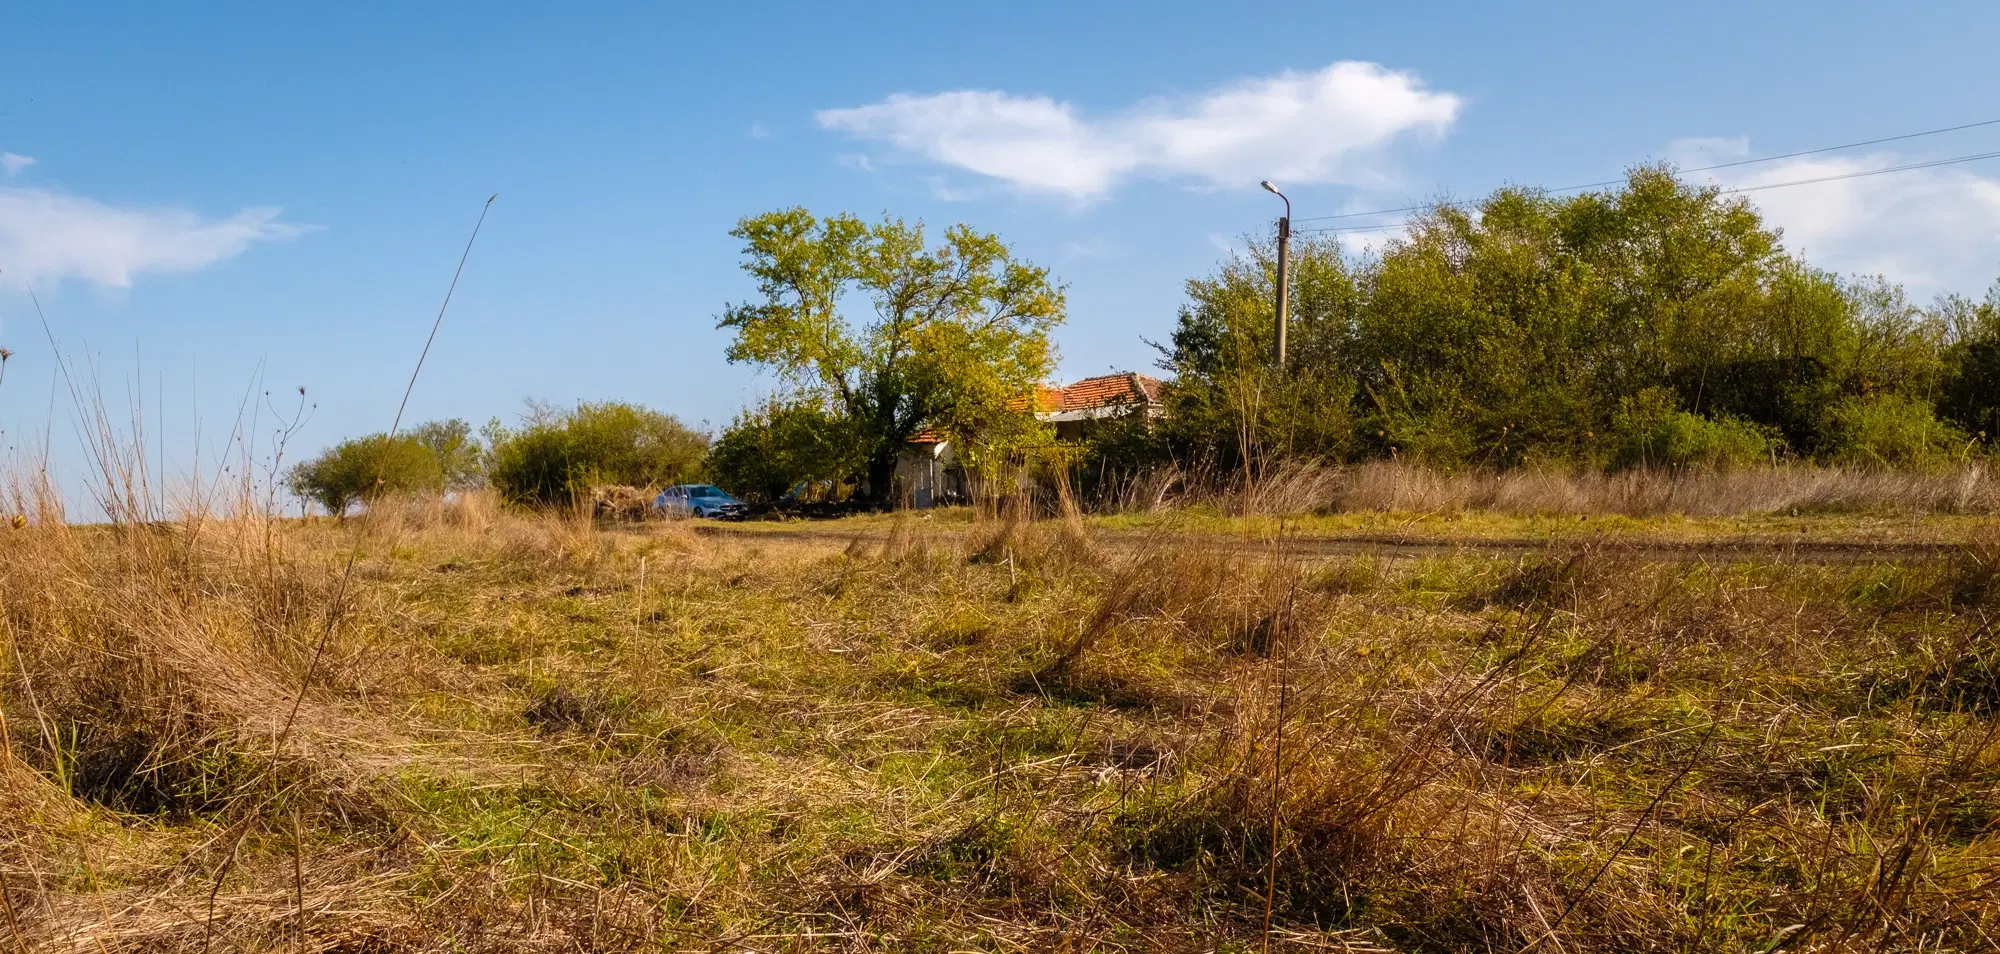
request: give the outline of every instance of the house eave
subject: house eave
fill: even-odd
[[[1128,403],[1101,406],[1070,411],[1042,412],[1035,414],[1038,420],[1052,423],[1094,420],[1124,416],[1137,411],[1148,417],[1159,417],[1164,411],[1156,404],[1144,404]]]

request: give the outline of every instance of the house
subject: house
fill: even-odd
[[[1056,399],[1053,408],[1037,411],[1036,418],[1055,424],[1058,439],[1070,441],[1084,440],[1089,434],[1089,422],[1137,413],[1153,419],[1165,413],[1161,398],[1162,383],[1159,379],[1135,373],[1125,372],[1086,378],[1065,387],[1054,389]]]
[[[1088,438],[1092,422],[1137,413],[1153,419],[1164,414],[1160,379],[1126,371],[1083,379],[1066,386],[1038,386],[1034,399],[1036,418],[1054,425],[1058,440],[1075,442]],[[924,509],[941,504],[969,502],[972,487],[948,440],[928,430],[914,438],[912,447],[898,456],[896,480],[913,507]]]

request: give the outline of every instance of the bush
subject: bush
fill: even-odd
[[[353,503],[374,501],[388,495],[443,491],[447,478],[437,456],[415,437],[405,436],[391,439],[383,433],[344,441],[311,460],[298,464],[287,474],[287,483],[294,493],[319,504],[334,516],[344,515]]]
[[[1347,459],[1354,451],[1357,425],[1350,397],[1354,388],[1350,381],[1302,369],[1279,382],[1269,395],[1264,439],[1271,449],[1282,455],[1337,461]]]
[[[862,444],[851,422],[812,402],[772,402],[760,409],[742,412],[710,449],[709,469],[716,484],[751,503],[773,503],[802,483],[846,481],[857,475],[866,464]]]
[[[709,439],[672,416],[625,402],[581,403],[576,408],[544,416],[517,434],[498,433],[487,479],[508,502],[542,506],[573,503],[597,484],[654,487],[691,480],[702,470]]]
[[[410,437],[430,451],[438,463],[446,490],[466,490],[481,486],[485,479],[481,444],[467,421],[456,419],[428,422],[410,430]]]
[[[1826,363],[1815,357],[1754,358],[1720,361],[1713,366],[1699,365],[1683,368],[1669,377],[1683,404],[1716,419],[1737,419],[1773,427],[1789,447],[1800,453],[1814,453],[1825,439],[1826,409],[1838,399],[1840,383]]]
[[[1959,428],[1937,419],[1929,403],[1894,393],[1846,399],[1831,408],[1832,438],[1828,456],[1838,463],[1871,468],[1915,468],[1936,467],[1964,454],[1970,439]]]
[[[1663,388],[1650,388],[1621,400],[1613,425],[1612,465],[1617,468],[1660,466],[1683,469],[1723,469],[1756,465],[1773,457],[1781,439],[1771,430],[1734,417],[1708,418],[1678,409],[1672,392]]]
[[[1431,373],[1403,374],[1385,367],[1385,384],[1367,395],[1374,407],[1365,424],[1362,437],[1372,443],[1377,454],[1449,470],[1472,461],[1481,448],[1473,426],[1471,409],[1465,403],[1463,382],[1449,376]]]

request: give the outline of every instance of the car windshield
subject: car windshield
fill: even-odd
[[[711,485],[690,486],[687,490],[689,497],[702,498],[728,498],[727,494],[719,488]]]

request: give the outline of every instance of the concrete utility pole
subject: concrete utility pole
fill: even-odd
[[[1274,354],[1277,371],[1280,377],[1285,376],[1289,303],[1288,286],[1288,260],[1290,229],[1290,200],[1269,181],[1265,180],[1260,183],[1263,188],[1285,201],[1285,215],[1278,220],[1278,239],[1276,289],[1276,328]]]

